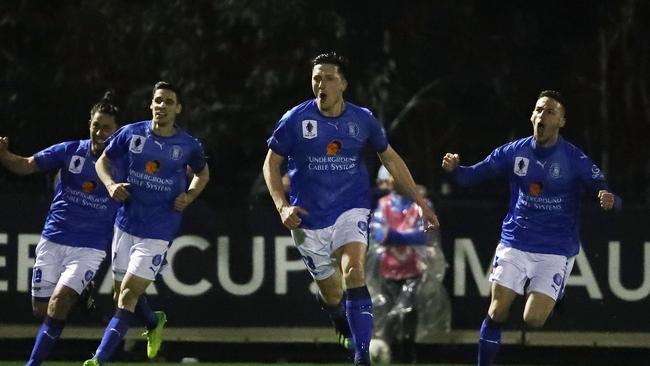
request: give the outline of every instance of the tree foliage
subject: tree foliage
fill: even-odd
[[[439,168],[441,155],[448,150],[461,153],[466,163],[478,161],[497,145],[530,134],[529,116],[537,93],[543,89],[558,89],[567,95],[569,116],[564,134],[606,168],[614,189],[635,200],[650,201],[650,149],[645,148],[650,124],[650,112],[647,4],[636,0],[623,0],[587,6],[581,2],[552,2],[548,3],[463,1],[455,2],[336,1],[325,3],[295,0],[275,1],[261,0],[136,2],[121,0],[56,1],[12,0],[0,3],[0,81],[0,135],[10,135],[14,151],[27,155],[59,141],[86,137],[89,107],[109,88],[117,89],[126,122],[148,118],[151,87],[160,78],[182,86],[184,110],[180,123],[204,141],[214,170],[211,188],[218,196],[233,197],[247,190],[258,175],[266,149],[265,141],[277,120],[287,109],[310,97],[309,58],[333,48],[351,59],[349,100],[370,107],[390,128],[391,143],[409,162],[417,179],[436,191],[445,177]]]

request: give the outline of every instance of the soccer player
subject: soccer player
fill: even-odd
[[[95,366],[105,363],[126,334],[138,300],[159,272],[168,248],[180,226],[183,210],[199,196],[209,180],[209,171],[200,142],[175,124],[176,116],[182,111],[179,88],[162,80],[153,86],[151,106],[152,119],[134,123],[121,128],[108,140],[106,149],[96,164],[97,173],[113,199],[124,203],[117,213],[116,224],[112,247],[113,262],[112,267],[115,281],[119,291],[116,313],[110,321],[93,358],[85,361],[84,366]],[[162,327],[167,320],[163,313],[159,313],[158,326],[147,333],[149,341],[147,353],[149,357],[158,352],[162,339]],[[117,174],[110,171],[113,166],[121,167]],[[192,177],[188,188],[188,166]]]
[[[44,361],[62,333],[68,314],[84,289],[94,277],[106,253],[111,239],[118,202],[111,200],[107,191],[98,178],[94,165],[103,151],[106,139],[117,129],[118,108],[114,105],[112,93],[108,91],[103,98],[91,108],[89,125],[90,139],[64,142],[49,147],[27,158],[8,152],[8,137],[0,137],[0,163],[15,174],[26,175],[41,171],[59,171],[54,197],[37,247],[32,279],[32,307],[34,315],[39,318],[44,318],[27,365],[39,365]]]
[[[419,204],[428,229],[438,227],[437,218],[416,189],[410,173],[402,159],[388,144],[383,128],[369,110],[344,101],[343,94],[347,87],[345,59],[333,52],[316,56],[312,61],[311,84],[315,99],[307,100],[288,111],[280,120],[268,141],[269,148],[263,167],[264,177],[282,222],[291,232],[295,243],[309,271],[319,287],[321,304],[332,320],[344,346],[353,348],[355,365],[369,365],[368,347],[372,331],[372,302],[366,286],[364,266],[366,253],[370,201],[369,180],[361,150],[368,145],[377,152],[381,160],[409,196]],[[291,184],[288,201],[281,181],[280,166],[286,160]],[[345,283],[345,293],[341,282]]]
[[[507,176],[511,187],[510,209],[503,221],[500,242],[496,249],[490,281],[492,282],[491,300],[487,315],[481,326],[478,348],[478,365],[483,366],[491,365],[500,345],[502,325],[507,319],[511,305],[517,295],[527,295],[523,318],[526,325],[533,328],[543,327],[557,300],[562,296],[564,288],[580,246],[579,239],[578,216],[582,191],[598,199],[601,209],[606,210],[620,207],[622,200],[609,191],[603,174],[596,164],[579,149],[561,137],[558,130],[565,125],[566,104],[558,91],[546,90],[539,94],[531,116],[533,135],[509,143],[497,148],[484,160],[472,166],[459,166],[460,158],[458,154],[447,153],[443,158],[442,168],[451,173],[456,183],[462,186],[474,185],[496,176]]]

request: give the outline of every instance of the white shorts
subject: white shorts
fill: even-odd
[[[36,257],[33,269],[31,290],[33,298],[44,301],[51,297],[57,284],[62,284],[80,294],[88,283],[93,279],[101,263],[106,256],[106,252],[98,249],[83,247],[75,247],[58,244],[41,237],[35,251]]]
[[[115,281],[122,281],[127,272],[133,275],[153,281],[160,270],[164,261],[170,242],[157,239],[150,239],[137,237],[127,233],[115,226],[112,247],[112,253],[113,257],[112,264],[113,276]]]
[[[544,294],[557,301],[563,294],[567,279],[571,272],[576,257],[568,258],[562,255],[525,252],[499,243],[496,250],[491,274],[489,280],[512,290],[521,295],[525,293],[537,292]]]
[[[368,238],[368,230],[369,210],[362,208],[355,208],[344,212],[337,219],[334,225],[325,228],[313,230],[305,229],[298,229],[292,230],[292,235],[295,244],[303,259],[310,273],[315,280],[322,280],[331,276],[335,271],[335,261],[331,256],[335,250],[344,245],[353,242],[359,242],[367,244]]]

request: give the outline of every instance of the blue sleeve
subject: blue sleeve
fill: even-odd
[[[68,142],[56,144],[34,154],[34,158],[36,163],[41,171],[50,171],[57,170],[63,168],[65,163],[67,146],[71,143]]]
[[[610,191],[605,178],[604,174],[596,164],[588,157],[580,151],[573,156],[574,163],[577,167],[578,177],[581,183],[589,194],[593,196],[597,195],[598,191],[603,190]],[[619,196],[615,195],[614,209],[619,211],[622,207],[622,200]]]
[[[267,141],[268,147],[276,153],[286,157],[292,150],[295,140],[292,135],[290,127],[290,123],[293,119],[291,117],[292,115],[290,110],[279,120],[271,136]]]
[[[482,161],[471,166],[460,166],[451,174],[456,183],[461,186],[470,186],[478,184],[495,177],[503,175],[506,170],[510,160],[510,153],[509,145],[503,145],[495,150]]]
[[[578,177],[581,183],[589,193],[595,194],[600,190],[609,190],[603,173],[597,165],[588,157],[585,154],[581,153],[574,155],[573,159],[574,166],[577,166]]]
[[[375,151],[380,153],[385,151],[388,146],[388,142],[385,130],[382,125],[380,121],[376,119],[372,113],[368,110],[364,108],[363,111],[365,111],[367,116],[369,132],[368,138],[371,146],[373,147]]]
[[[206,164],[206,159],[203,147],[199,141],[195,139],[195,147],[191,156],[188,162],[188,164],[192,169],[195,173],[199,173],[205,168]]]
[[[105,155],[111,160],[119,158],[126,154],[128,151],[131,134],[127,128],[129,126],[123,126],[106,140],[105,145],[106,147],[104,151]]]

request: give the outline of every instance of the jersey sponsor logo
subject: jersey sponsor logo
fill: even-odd
[[[317,121],[315,120],[303,120],[302,122],[302,126],[303,138],[310,139],[317,137]]]
[[[549,173],[551,177],[556,179],[561,177],[561,168],[559,163],[554,163],[550,166],[549,171]]]
[[[142,153],[145,142],[145,137],[138,135],[132,135],[129,148],[130,151],[137,154]]]
[[[80,174],[82,171],[85,162],[85,158],[80,156],[74,155],[70,161],[69,168],[68,167],[69,172],[73,173],[74,174]]]
[[[543,170],[545,168],[546,162],[542,162],[538,160],[537,159],[536,164],[537,164],[541,166]]]
[[[153,140],[156,145],[159,146],[159,147],[162,151],[164,144],[163,142],[158,142],[160,141]]]
[[[334,156],[338,154],[342,148],[342,142],[339,140],[332,140],[327,146],[326,151],[326,155],[329,156]]]
[[[170,156],[172,160],[179,160],[182,158],[183,154],[183,150],[181,146],[177,145],[173,145],[170,151]]]
[[[359,134],[360,128],[358,124],[354,122],[350,122],[347,127],[347,131],[349,135],[349,136],[353,137],[353,138],[358,136]]]
[[[529,165],[529,159],[524,157],[517,157],[515,158],[514,167],[514,173],[519,176],[526,176]]]
[[[93,191],[96,188],[97,184],[97,183],[91,180],[89,180],[83,182],[81,188],[84,192],[89,193]]]
[[[541,195],[541,193],[543,188],[543,184],[539,182],[531,182],[529,186],[529,192],[531,195],[536,197]]]
[[[150,160],[152,161],[147,161],[145,165],[145,170],[147,174],[153,175],[158,172],[159,172],[160,168],[160,162],[157,160]]]

